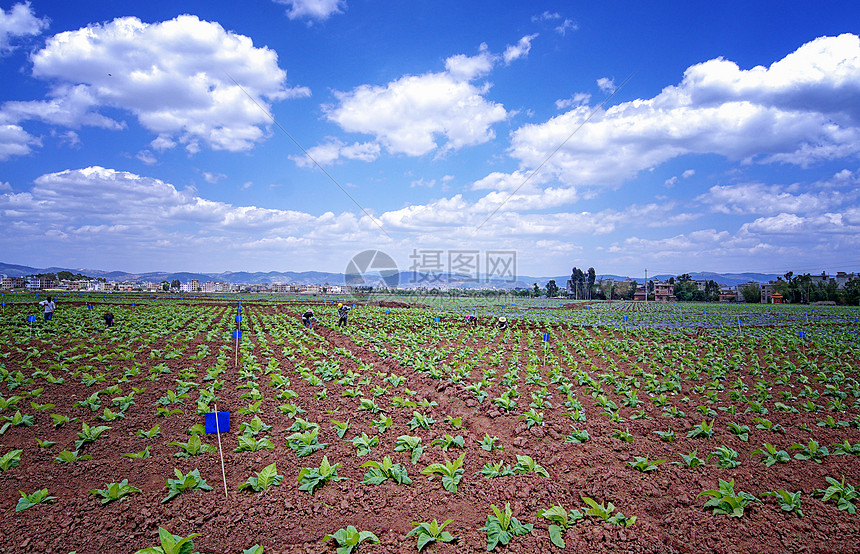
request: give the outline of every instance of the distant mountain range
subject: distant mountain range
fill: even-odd
[[[184,283],[196,278],[202,283],[208,281],[254,284],[318,284],[343,285],[348,278],[342,273],[335,273],[314,271],[300,272],[225,272],[219,273],[163,272],[132,273],[120,271],[108,271],[92,269],[55,267],[37,268],[0,262],[0,273],[12,277],[21,277],[32,274],[66,271],[118,282],[156,282],[178,280]],[[431,288],[442,282],[449,288],[504,288],[531,287],[537,282],[542,288],[552,278],[561,289],[565,287],[569,276],[532,277],[519,275],[515,280],[497,278],[472,280],[455,275],[442,274],[434,281],[418,279],[411,271],[383,276],[386,283],[395,283],[404,288],[424,287]],[[729,273],[689,272],[693,280],[713,280],[722,285],[732,286],[753,281],[763,283],[773,280],[782,275],[757,273]],[[375,285],[384,280],[377,273],[364,276],[368,285]],[[597,274],[598,279],[625,280],[627,276],[607,274]],[[652,279],[666,280],[674,275],[652,275]],[[631,277],[642,283],[645,277]]]

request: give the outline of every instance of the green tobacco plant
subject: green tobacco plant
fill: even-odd
[[[493,513],[488,515],[486,524],[478,530],[487,532],[487,551],[491,551],[495,549],[497,545],[507,545],[514,536],[520,536],[525,535],[531,532],[533,528],[533,524],[522,524],[513,516],[509,503],[506,503],[504,513],[494,505],[490,505]]]
[[[485,433],[484,438],[480,441],[476,441],[483,450],[490,452],[495,449],[504,450],[504,448],[500,445],[495,443],[500,439],[496,436],[490,437],[488,433]]]
[[[710,461],[712,457],[717,458],[716,465],[719,467],[729,469],[741,465],[741,463],[738,459],[739,453],[736,451],[724,445],[721,445],[713,452],[708,455],[706,461]]]
[[[262,437],[258,439],[250,435],[242,435],[238,437],[238,444],[237,448],[233,449],[233,452],[254,452],[265,449],[272,450],[274,449],[274,445],[268,437]]]
[[[400,452],[401,451],[411,451],[411,462],[413,465],[417,463],[423,453],[422,437],[415,436],[401,435],[396,440],[394,451]]]
[[[634,516],[628,518],[621,512],[614,513],[615,507],[611,502],[601,503],[599,504],[591,498],[583,495],[581,499],[589,508],[585,511],[585,515],[599,518],[606,522],[624,527],[628,527],[634,524],[637,518]]]
[[[544,417],[542,413],[537,412],[532,408],[518,416],[518,420],[526,419],[527,430],[534,426],[542,426]]]
[[[18,410],[13,416],[0,416],[0,419],[7,421],[0,428],[0,435],[2,435],[12,426],[30,426],[34,425],[34,415],[24,415]]]
[[[135,554],[193,554],[193,538],[199,536],[199,533],[194,533],[186,537],[177,536],[164,529],[159,527],[159,534],[160,546],[146,548],[136,551]]]
[[[346,478],[337,476],[337,469],[341,467],[341,464],[330,465],[326,455],[318,468],[302,468],[298,474],[299,489],[307,492],[312,495],[319,488],[329,481],[334,481],[345,480]]]
[[[396,484],[403,485],[411,484],[412,480],[408,477],[406,469],[399,464],[392,464],[390,457],[386,456],[382,462],[370,461],[364,463],[359,467],[368,467],[370,468],[364,477],[362,484],[378,485],[388,479],[393,480]]]
[[[534,461],[532,457],[525,455],[516,455],[517,462],[513,467],[513,471],[518,474],[530,473],[534,473],[542,477],[549,478],[549,474],[545,468]]]
[[[762,502],[751,494],[742,491],[737,493],[734,490],[734,478],[727,482],[719,478],[718,489],[707,490],[700,493],[697,496],[707,495],[712,497],[705,503],[704,508],[707,509],[712,508],[714,515],[727,515],[730,517],[743,517],[745,508],[752,502]]]
[[[360,457],[369,454],[371,449],[377,447],[379,444],[379,436],[369,437],[366,433],[362,433],[360,436],[356,436],[350,441],[356,449],[356,455]]]
[[[102,436],[108,431],[112,429],[112,427],[106,426],[96,426],[90,427],[86,422],[82,422],[82,431],[77,433],[79,440],[75,441],[75,449],[78,450],[85,444],[94,442]]]
[[[175,441],[169,443],[170,446],[179,446],[182,450],[174,454],[175,457],[179,457],[186,458],[199,455],[208,452],[216,452],[217,448],[211,445],[203,444],[199,436],[197,435],[192,435],[186,443]]]
[[[487,478],[493,478],[510,476],[515,475],[513,469],[502,461],[495,462],[487,462],[478,474],[480,474]]]
[[[277,474],[276,462],[274,462],[264,468],[254,476],[248,478],[239,488],[240,491],[245,489],[250,488],[257,492],[262,492],[266,491],[272,486],[280,485],[284,476]]]
[[[795,459],[802,460],[811,460],[817,463],[822,463],[824,457],[830,455],[827,446],[820,446],[818,442],[812,439],[811,438],[807,446],[797,443],[788,447],[789,449],[796,450],[801,450],[794,457]]]
[[[319,428],[315,427],[302,433],[297,432],[287,437],[287,446],[296,451],[296,456],[302,458],[311,454],[328,446],[328,443],[321,443],[316,439],[319,434]],[[296,418],[297,421],[302,418]]]
[[[437,421],[430,415],[425,415],[413,410],[413,418],[409,422],[410,430],[414,432],[418,428],[429,429],[429,427]]]
[[[168,495],[160,503],[166,503],[181,493],[187,490],[196,490],[211,491],[212,489],[201,476],[198,469],[193,470],[184,475],[179,469],[174,469],[175,479],[167,478],[166,485],[168,489]]]
[[[682,462],[672,462],[673,465],[683,465],[689,468],[695,468],[705,464],[705,461],[697,457],[697,450],[694,450],[688,454],[681,453],[677,454],[682,458]]]
[[[755,426],[757,429],[784,434],[785,434],[785,430],[780,424],[775,424],[769,420],[761,417],[757,417],[752,420],[757,424]]]
[[[797,491],[793,493],[789,492],[784,489],[780,489],[776,491],[762,493],[762,496],[772,496],[776,498],[782,510],[795,513],[799,517],[803,518],[803,514],[800,508],[801,504],[801,491]]]
[[[147,431],[142,430],[138,430],[135,435],[146,438],[153,438],[157,437],[161,435],[161,431],[160,426],[156,424],[152,428]]]
[[[444,463],[433,463],[424,468],[421,473],[428,476],[431,481],[437,476],[441,477],[443,488],[449,492],[456,493],[458,485],[464,473],[462,466],[465,456],[465,451],[460,457],[453,461],[448,460]]]
[[[126,453],[121,454],[122,457],[126,457],[132,459],[143,459],[151,457],[151,453],[148,446],[146,446],[143,451],[136,452]]]
[[[688,431],[687,436],[689,438],[713,438],[713,431],[714,419],[709,422],[704,420],[698,425],[693,427]]]
[[[337,554],[349,554],[358,548],[359,544],[365,541],[372,543],[378,543],[379,539],[375,534],[369,531],[358,531],[354,526],[350,525],[345,528],[341,528],[333,534],[328,534],[323,537],[323,540],[333,540],[338,544]]]
[[[833,449],[833,455],[851,455],[860,456],[860,443],[856,443],[852,445],[848,439],[845,439],[843,443],[839,443],[831,445],[830,449]]]
[[[101,497],[101,503],[106,504],[113,501],[121,499],[127,495],[142,492],[139,488],[132,486],[128,484],[128,479],[124,479],[119,483],[107,483],[104,489],[94,489],[90,490],[90,494],[96,495]]]
[[[340,421],[334,419],[330,420],[334,427],[338,436],[338,438],[342,439],[348,430],[350,425],[350,420],[344,421]]]
[[[393,420],[391,417],[384,414],[380,414],[380,419],[372,421],[372,425],[377,428],[378,432],[381,434],[386,432],[393,424]]]
[[[674,431],[670,428],[666,431],[654,431],[654,433],[658,435],[662,441],[667,442],[674,441],[676,437]]]
[[[29,495],[22,491],[19,491],[21,495],[15,508],[15,512],[19,512],[41,503],[49,503],[58,497],[49,496],[48,489],[44,488],[45,489],[38,490]]]
[[[841,482],[829,476],[824,478],[830,486],[825,489],[815,489],[812,493],[813,496],[822,496],[822,502],[826,502],[831,500],[837,503],[837,508],[842,511],[846,511],[851,514],[856,513],[856,507],[854,501],[860,499],[860,495],[853,485],[846,483],[843,475]]]
[[[449,448],[465,448],[465,439],[460,435],[454,437],[449,434],[445,434],[443,437],[435,439],[431,442],[431,446],[437,445],[441,447],[443,451],[447,452]]]
[[[20,463],[20,458],[23,450],[19,449],[17,450],[13,450],[3,455],[0,459],[0,471],[6,471],[13,468],[18,466]]]
[[[547,509],[540,509],[537,513],[537,517],[542,517],[552,522],[548,528],[550,540],[556,546],[560,548],[567,548],[563,536],[564,532],[572,527],[580,520],[584,518],[584,514],[576,509],[572,509],[568,512],[560,505],[554,505]]]
[[[94,459],[89,455],[79,455],[78,450],[73,451],[65,450],[58,453],[54,460],[59,463],[70,463],[81,460],[89,460]]]
[[[726,427],[741,440],[748,443],[749,438],[750,428],[746,425],[742,425],[735,422],[729,422]]]
[[[434,542],[451,543],[457,543],[460,537],[455,537],[443,529],[454,521],[450,518],[440,525],[435,518],[432,522],[413,522],[410,524],[416,526],[407,535],[407,537],[417,537],[417,548],[419,552],[428,545]]]
[[[765,443],[762,448],[757,449],[752,452],[753,455],[758,454],[762,456],[761,461],[766,464],[767,467],[770,467],[776,463],[786,463],[791,459],[788,453],[783,450],[777,450],[775,446],[770,443]]]
[[[629,432],[629,427],[624,430],[614,429],[615,433],[612,434],[613,437],[617,438],[623,442],[633,442],[634,438],[633,434]]]
[[[564,443],[574,443],[578,444],[583,443],[590,440],[590,436],[587,430],[583,429],[579,431],[571,426],[572,432],[565,438]]]
[[[243,423],[240,425],[240,429],[243,435],[255,436],[262,432],[267,432],[271,430],[272,426],[265,423],[257,415],[249,422]]]
[[[628,465],[637,470],[644,473],[649,473],[655,470],[659,467],[659,464],[665,463],[665,460],[649,460],[647,455],[645,456],[634,456],[634,460],[628,463]]]
[[[52,423],[55,428],[63,427],[64,424],[78,420],[78,418],[70,418],[67,416],[60,414],[51,414]]]

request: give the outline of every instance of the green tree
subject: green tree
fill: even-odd
[[[587,271],[587,281],[588,299],[592,299],[592,293],[596,279],[596,272],[593,267],[589,267]]]
[[[847,282],[841,292],[841,297],[844,302],[849,305],[860,305],[860,278],[854,278]]]
[[[554,280],[549,280],[546,286],[547,296],[550,297],[554,297],[558,295],[559,288]]]
[[[757,283],[747,283],[747,284],[739,286],[739,290],[744,299],[744,302],[749,303],[761,303],[761,286]]]
[[[170,288],[173,289],[177,290],[179,289],[181,284],[179,280],[177,279],[175,279],[171,281],[171,283]]]
[[[533,296],[537,297],[541,296],[541,290],[537,283],[534,283],[533,292]]]

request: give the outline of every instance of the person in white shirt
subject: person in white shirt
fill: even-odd
[[[53,313],[55,309],[55,304],[51,296],[46,299],[38,303],[44,307],[44,320],[47,322],[52,320]]]

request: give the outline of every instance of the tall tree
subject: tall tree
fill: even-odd
[[[559,288],[554,280],[549,280],[546,286],[547,293],[547,297],[554,297],[558,295]]]
[[[587,271],[587,281],[588,299],[592,299],[592,292],[596,278],[596,273],[594,267],[589,267]]]

